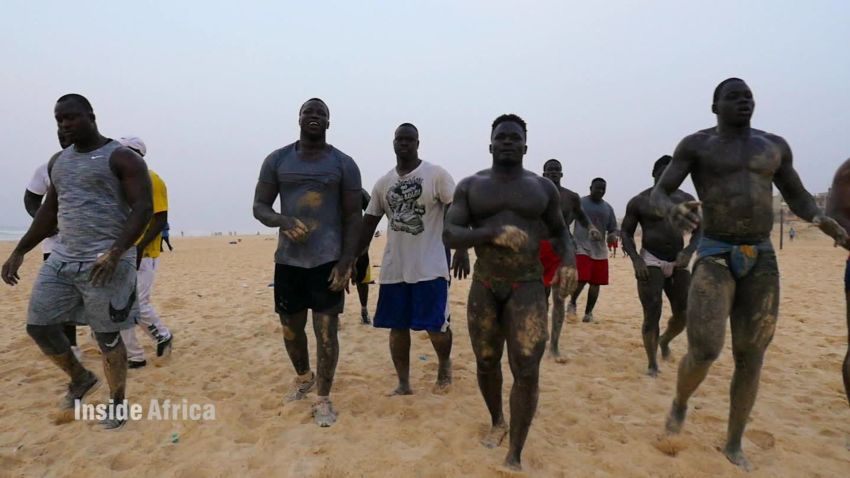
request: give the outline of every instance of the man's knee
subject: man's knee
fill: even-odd
[[[692,346],[689,354],[694,362],[701,365],[709,365],[715,361],[719,356],[722,349],[722,344],[720,347],[706,346]]]
[[[95,332],[95,338],[101,351],[105,354],[110,352],[124,345],[123,343],[120,332]]]
[[[47,325],[33,325],[27,324],[26,329],[28,334],[36,343],[45,355],[58,355],[66,353],[70,350],[70,344],[64,334],[61,326]]]
[[[501,359],[493,352],[481,351],[476,358],[477,372],[480,374],[488,374],[495,373],[501,370]]]
[[[532,381],[536,382],[539,378],[539,366],[541,354],[536,353],[528,354],[521,353],[514,356],[512,371],[515,382],[525,382]],[[545,347],[545,343],[541,344]]]

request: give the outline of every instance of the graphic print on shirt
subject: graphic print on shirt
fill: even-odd
[[[423,190],[422,186],[423,178],[419,177],[413,177],[399,180],[396,184],[389,188],[386,194],[387,203],[390,210],[389,221],[392,230],[418,235],[424,231],[424,223],[422,219],[425,213],[425,206],[417,203],[422,194]]]

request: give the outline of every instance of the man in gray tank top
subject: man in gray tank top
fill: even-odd
[[[283,327],[284,344],[297,375],[286,401],[303,399],[315,385],[318,397],[313,409],[313,416],[319,427],[331,426],[337,419],[329,398],[338,358],[338,315],[343,309],[343,290],[350,276],[355,257],[361,222],[361,184],[360,171],[353,159],[326,142],[326,131],[329,125],[329,110],[322,100],[314,98],[304,103],[299,112],[300,140],[273,152],[263,162],[256,187],[253,208],[254,217],[266,226],[279,228],[280,234],[275,259],[274,297],[276,311]],[[313,322],[317,345],[317,374],[311,371],[305,330],[308,308],[313,311]],[[277,213],[272,206],[279,195],[281,212]]]
[[[54,111],[59,130],[73,144],[48,164],[51,186],[29,229],[2,267],[2,280],[12,286],[20,281],[18,271],[26,254],[59,226],[58,244],[40,270],[33,286],[27,317],[27,332],[50,359],[70,377],[69,389],[61,404],[66,410],[97,388],[101,381],[76,359],[62,330],[64,324],[70,322],[89,324],[101,349],[112,402],[108,418],[100,422],[106,430],[121,427],[126,421],[125,391],[127,367],[126,350],[118,332],[133,326],[138,309],[135,302],[135,242],[152,216],[151,184],[145,162],[136,153],[99,133],[92,108],[87,99],[76,94],[59,97]]]

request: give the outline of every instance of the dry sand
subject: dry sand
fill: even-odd
[[[173,239],[177,250],[164,253],[154,292],[154,303],[175,334],[174,354],[168,361],[156,361],[150,342],[144,337],[150,366],[129,372],[128,398],[146,406],[153,399],[216,404],[216,421],[134,421],[118,432],[104,432],[91,422],[56,423],[55,407],[65,388],[65,377],[45,359],[24,331],[25,314],[30,288],[40,257],[32,252],[23,266],[21,286],[0,288],[0,451],[0,476],[321,476],[508,476],[501,464],[507,448],[486,449],[478,444],[490,421],[476,384],[474,359],[468,339],[465,309],[469,280],[454,283],[451,295],[454,329],[454,387],[448,395],[433,395],[430,390],[436,376],[436,359],[425,334],[416,334],[412,349],[411,378],[415,396],[385,397],[396,384],[385,331],[359,325],[357,295],[348,296],[340,335],[341,355],[332,396],[340,419],[331,429],[319,429],[310,418],[310,399],[283,406],[281,399],[294,375],[282,346],[281,329],[272,307],[273,238],[253,236],[231,246],[231,237]],[[662,362],[662,373],[655,381],[644,375],[645,360],[640,337],[641,313],[629,260],[612,259],[612,285],[603,289],[593,325],[567,321],[561,343],[570,361],[563,366],[546,357],[542,364],[539,409],[526,444],[523,460],[527,476],[654,476],[677,477],[745,476],[716,450],[724,442],[732,357],[728,346],[692,400],[691,413],[680,438],[658,441],[675,384],[675,364]],[[743,443],[757,470],[749,476],[850,476],[850,408],[844,398],[839,369],[846,345],[842,281],[845,255],[814,231],[803,231],[802,237],[779,254],[782,282],[781,316],[775,339],[767,354],[760,395]],[[85,365],[102,376],[99,356],[93,343],[80,331]],[[682,335],[672,345],[676,360],[684,353],[687,342]],[[382,237],[372,247],[373,262],[378,264],[384,242]],[[13,244],[1,243],[0,256],[5,259]],[[95,401],[108,399],[105,385],[94,396]],[[505,406],[511,379],[505,364]],[[370,310],[374,310],[377,287],[370,294]]]

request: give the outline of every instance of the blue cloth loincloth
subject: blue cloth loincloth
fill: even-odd
[[[734,244],[706,237],[702,237],[697,250],[697,257],[699,258],[722,255],[728,254],[728,265],[730,270],[735,278],[739,279],[746,276],[752,269],[757,261],[759,253],[764,252],[773,252],[773,247],[771,242],[767,239],[754,244]]]

